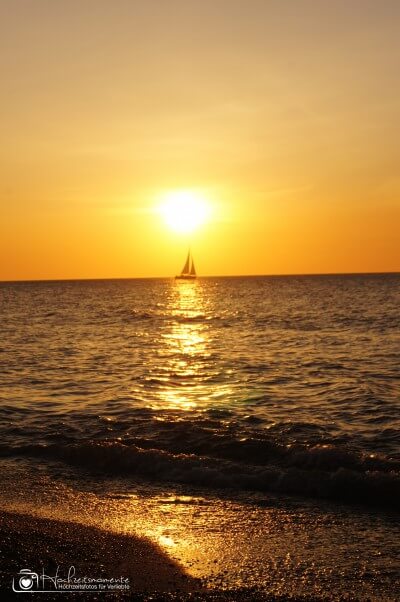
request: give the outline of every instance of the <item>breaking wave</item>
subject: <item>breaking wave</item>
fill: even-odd
[[[251,457],[252,462],[244,461],[243,454],[235,453],[225,454],[226,458],[184,453],[174,453],[161,449],[141,447],[135,444],[128,444],[112,441],[96,441],[84,443],[39,445],[40,444],[0,448],[2,455],[19,455],[56,460],[106,476],[134,476],[153,481],[181,483],[215,489],[279,493],[393,508],[400,507],[400,463],[382,458],[373,458],[352,453],[330,446],[315,446],[311,448],[286,450],[270,448],[266,453],[272,461],[266,463],[266,459]]]

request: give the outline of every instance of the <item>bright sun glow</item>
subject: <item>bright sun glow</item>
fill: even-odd
[[[188,233],[192,232],[206,222],[209,216],[210,211],[210,207],[204,196],[200,192],[189,190],[177,190],[166,193],[162,196],[162,202],[160,208],[160,212],[168,226],[173,230],[180,233]]]

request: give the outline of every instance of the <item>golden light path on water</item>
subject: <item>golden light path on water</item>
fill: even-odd
[[[163,372],[162,384],[157,392],[159,402],[150,406],[155,409],[172,410],[201,410],[209,407],[210,401],[231,393],[231,388],[225,384],[214,381],[211,387],[208,380],[216,375],[211,362],[210,336],[208,322],[213,317],[207,314],[208,305],[204,289],[199,281],[175,281],[167,311],[172,319],[161,336],[159,355],[160,366],[157,368]]]
[[[161,337],[160,359],[164,362],[159,367],[165,375],[162,380],[163,384],[157,392],[159,403],[151,405],[154,409],[190,412],[198,412],[209,408],[210,402],[231,393],[233,389],[225,384],[215,382],[210,386],[206,379],[215,376],[211,358],[212,352],[210,348],[211,341],[208,322],[213,317],[208,314],[208,303],[204,288],[198,281],[174,281],[168,311],[172,320]],[[212,550],[202,551],[195,538],[181,526],[188,519],[193,522],[192,510],[202,504],[206,500],[185,496],[166,495],[159,497],[156,505],[158,509],[156,520],[146,521],[142,534],[154,541],[180,561],[197,576],[207,572],[206,566],[213,564],[221,553],[220,543],[213,542]],[[203,519],[202,513],[196,513],[196,522]],[[128,523],[127,527],[129,531],[133,526]],[[159,415],[158,420],[164,419]]]

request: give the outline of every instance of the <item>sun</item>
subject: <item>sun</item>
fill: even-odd
[[[166,223],[173,231],[185,234],[193,232],[207,221],[210,213],[210,206],[205,196],[200,192],[193,190],[174,190],[164,193],[162,196],[159,210]]]

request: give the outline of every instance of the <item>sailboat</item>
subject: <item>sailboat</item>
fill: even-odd
[[[186,261],[182,270],[181,274],[176,276],[175,278],[177,279],[190,280],[196,279],[196,272],[194,262],[191,253],[190,249],[189,249]]]

